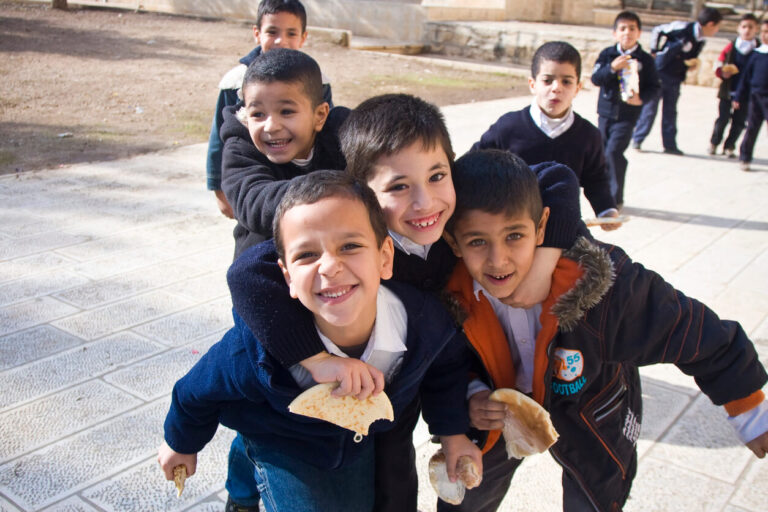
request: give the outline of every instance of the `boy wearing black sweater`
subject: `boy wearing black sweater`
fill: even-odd
[[[638,41],[641,31],[641,22],[636,13],[629,11],[624,11],[618,14],[614,22],[613,36],[617,44],[603,50],[596,61],[591,78],[592,82],[601,88],[597,106],[600,133],[603,137],[607,164],[610,174],[611,190],[619,207],[624,203],[624,187],[627,163],[624,153],[629,145],[636,122],[639,117],[642,105],[656,97],[661,89],[653,58],[643,50]],[[636,84],[637,90],[632,89]]]
[[[529,165],[553,160],[565,165],[574,171],[597,217],[618,217],[616,202],[610,188],[610,181],[604,156],[602,136],[596,127],[573,111],[572,102],[581,87],[581,58],[577,50],[567,42],[547,42],[537,49],[533,57],[529,85],[534,98],[530,107],[504,114],[483,134],[479,142],[473,145],[472,150],[489,148],[507,150],[519,156]],[[603,225],[603,229],[614,229],[620,225]]]
[[[763,20],[760,30],[761,45],[752,52],[739,88],[734,94],[735,98],[734,109],[740,109],[748,101],[747,127],[745,135],[741,145],[739,158],[742,171],[749,171],[753,155],[754,146],[761,126],[768,118],[768,20]]]

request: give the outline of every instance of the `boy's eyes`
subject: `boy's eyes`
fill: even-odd
[[[395,192],[404,190],[408,188],[406,184],[401,183],[397,183],[390,186],[384,191],[389,192]]]
[[[438,172],[430,176],[429,181],[433,182],[437,182],[443,180],[447,175],[447,173],[443,172]]]
[[[349,251],[361,248],[361,244],[351,242],[343,245],[342,248],[343,251]]]
[[[305,251],[297,254],[294,256],[293,260],[297,262],[314,258],[317,256],[317,253],[309,251]]]
[[[485,240],[481,239],[472,239],[467,242],[467,246],[472,247],[479,247],[485,245]]]
[[[523,238],[523,234],[519,233],[509,233],[506,238],[508,241],[512,241],[519,240]]]

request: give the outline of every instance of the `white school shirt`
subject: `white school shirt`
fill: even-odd
[[[430,249],[433,244],[428,244],[424,245],[418,244],[406,237],[390,230],[389,234],[393,241],[396,247],[408,255],[415,255],[426,261]]]
[[[384,286],[380,286],[377,293],[377,305],[376,318],[370,338],[360,360],[377,368],[384,374],[386,382],[390,382],[401,366],[407,348],[405,343],[407,335],[407,313],[401,300],[391,291]],[[299,364],[295,364],[288,369],[301,389],[307,389],[316,384],[309,372]],[[340,357],[349,357],[327,337],[318,330],[320,338],[328,353]]]
[[[530,114],[534,123],[544,134],[553,139],[557,137],[569,129],[573,125],[575,118],[572,106],[568,109],[567,114],[561,118],[551,118],[542,111],[534,98],[531,104],[530,110]]]
[[[528,309],[516,308],[505,304],[493,296],[476,281],[473,281],[475,298],[479,301],[481,292],[489,301],[498,319],[507,339],[516,372],[516,379],[515,388],[524,393],[531,393],[534,373],[534,361],[536,337],[541,329],[539,318],[542,310],[540,303]],[[490,389],[481,380],[473,380],[468,387],[468,397],[484,389]]]

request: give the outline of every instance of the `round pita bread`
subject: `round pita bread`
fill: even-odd
[[[460,504],[463,500],[465,495],[466,489],[470,489],[478,486],[482,480],[482,476],[472,458],[466,455],[459,457],[458,464],[459,479],[452,483],[448,477],[445,456],[443,450],[438,450],[430,459],[428,466],[430,482],[439,497],[445,502],[456,505]]]
[[[508,458],[521,458],[538,453],[542,453],[555,443],[559,436],[550,419],[549,413],[534,400],[519,391],[504,388],[495,390],[488,399],[505,403],[507,407],[503,431]]]
[[[383,391],[376,396],[370,396],[363,401],[351,396],[336,397],[330,393],[338,386],[338,383],[323,383],[314,386],[304,391],[291,402],[288,407],[289,411],[301,415],[324,420],[355,432],[361,435],[367,435],[370,424],[379,419],[394,420],[393,408],[390,401]]]

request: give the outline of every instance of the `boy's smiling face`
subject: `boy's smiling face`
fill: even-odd
[[[456,223],[452,234],[447,232],[444,235],[457,257],[462,258],[471,276],[496,298],[503,298],[512,294],[531,268],[536,247],[543,242],[546,224],[549,214],[549,208],[544,208],[540,222],[536,224],[525,211],[511,215],[507,213],[489,213],[479,210],[468,210]]]
[[[368,339],[376,314],[376,299],[380,280],[391,278],[394,251],[391,238],[387,237],[379,248],[366,206],[359,200],[342,197],[329,197],[313,203],[294,206],[285,213],[280,222],[280,228],[285,256],[279,263],[290,289],[291,296],[298,299],[313,313],[319,330],[339,346],[360,344]]]
[[[316,133],[321,131],[329,112],[328,104],[324,102],[313,108],[311,99],[307,96],[301,83],[276,81],[271,83],[255,82],[250,83],[242,90],[247,117],[247,127],[252,140],[259,151],[272,162],[278,164],[287,163],[294,159],[307,159],[314,144]]]
[[[266,52],[274,48],[288,48],[296,50],[300,49],[306,40],[307,33],[302,30],[302,24],[300,18],[289,12],[280,12],[273,14],[266,14],[262,17],[261,26],[253,26],[253,32],[255,41],[261,46],[262,52]]]
[[[626,20],[622,19],[617,22],[616,27],[613,32],[614,39],[620,44],[623,50],[627,50],[635,46],[640,36],[640,30],[636,22],[632,20]]]
[[[540,109],[550,118],[561,118],[565,116],[571,106],[573,99],[581,88],[581,84],[574,65],[568,62],[559,62],[551,60],[541,60],[538,75],[534,78],[529,78],[529,87]]]
[[[451,176],[450,162],[445,152],[438,143],[431,149],[425,149],[421,142],[417,142],[392,155],[380,157],[374,166],[367,184],[373,189],[384,212],[388,229],[403,236],[420,245],[435,243],[441,236],[446,223],[454,211],[456,199]]]

